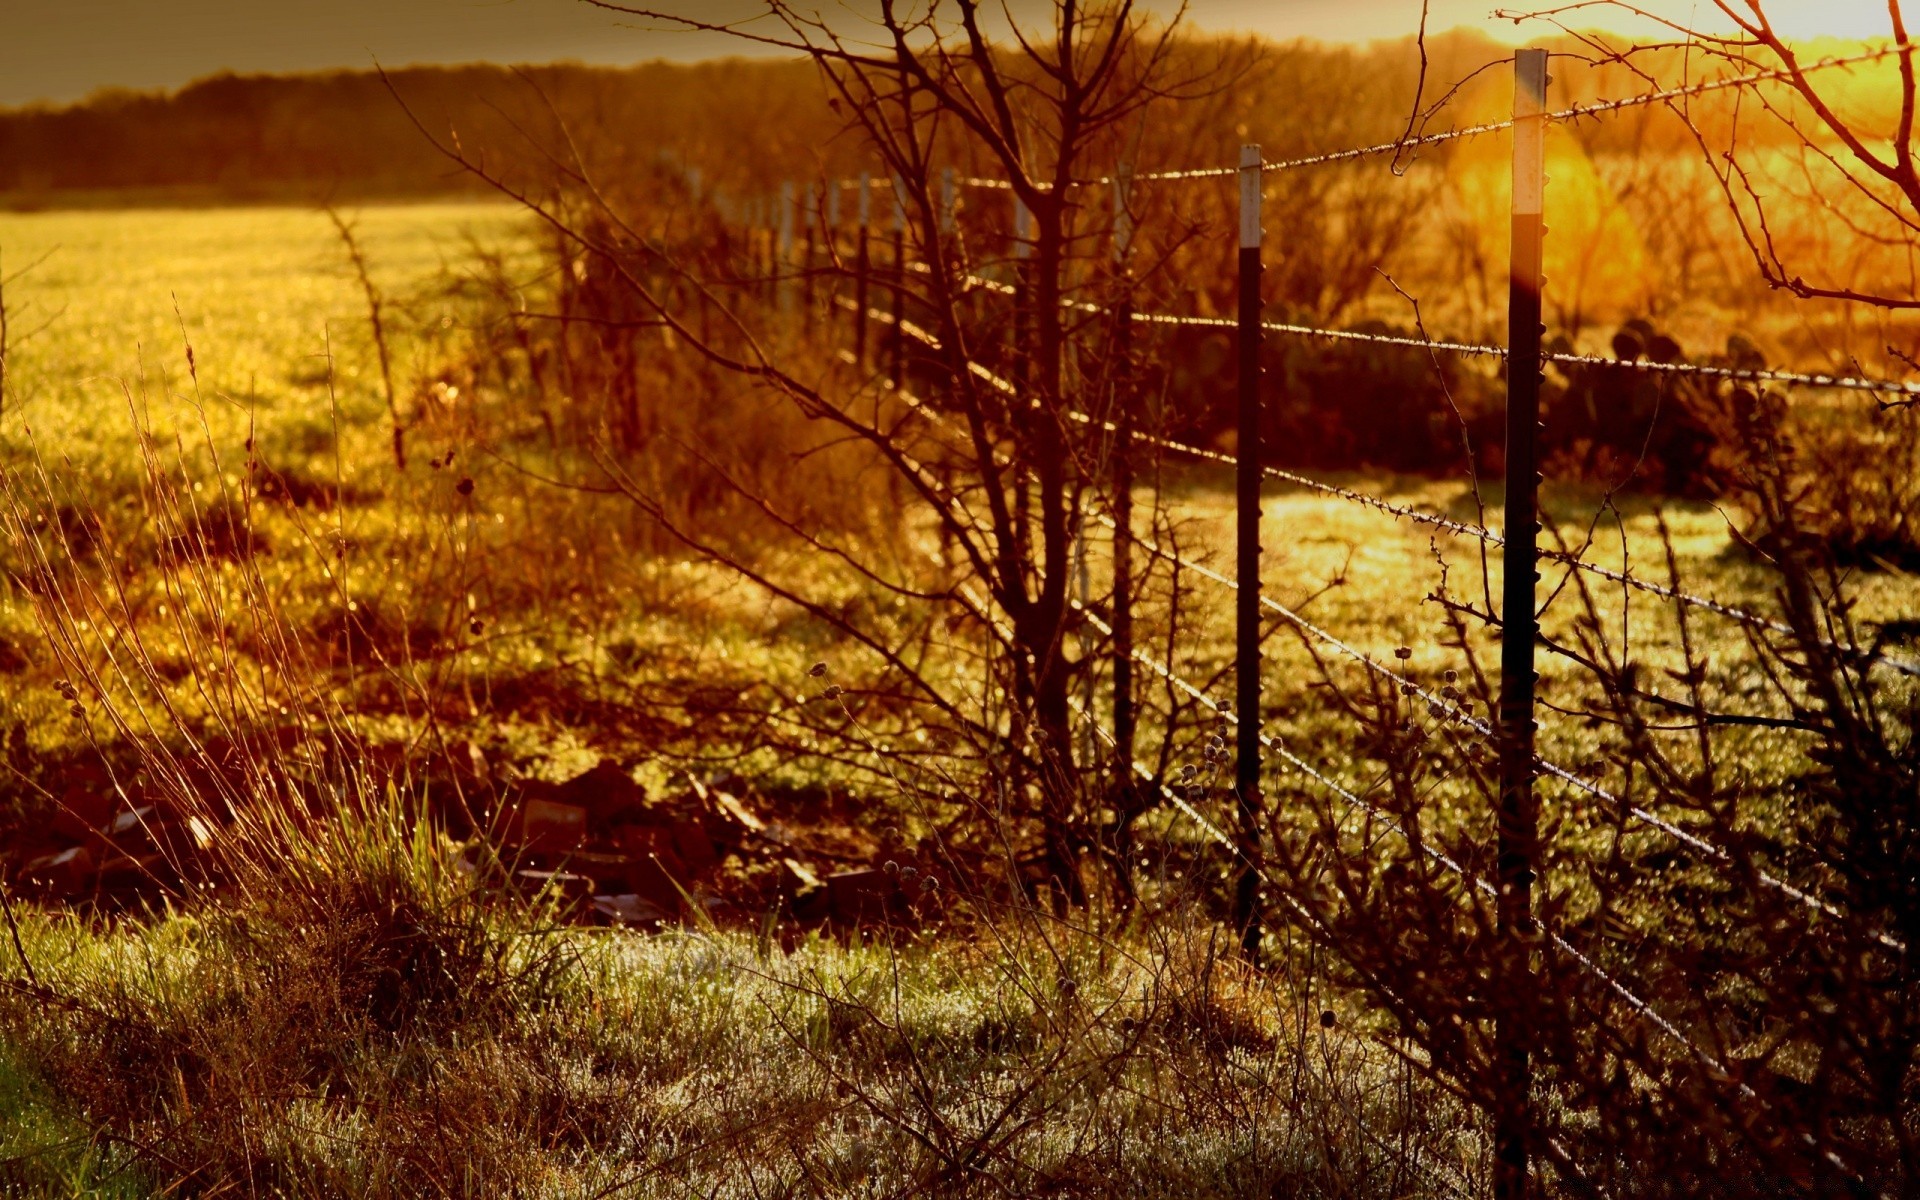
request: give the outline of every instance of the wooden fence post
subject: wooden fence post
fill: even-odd
[[[1501,945],[1495,1030],[1498,1061],[1495,1131],[1494,1194],[1497,1200],[1523,1200],[1527,1196],[1532,1137],[1530,1025],[1525,1016],[1531,983],[1530,952],[1534,930],[1532,899],[1538,836],[1537,802],[1534,795],[1536,607],[1542,314],[1546,50],[1525,49],[1515,52],[1515,72],[1505,474],[1503,595],[1499,710],[1500,772],[1497,866],[1497,916]]]
[[[1242,860],[1232,913],[1246,955],[1256,956],[1261,934],[1257,905],[1259,883],[1261,728],[1261,490],[1263,474],[1260,385],[1262,237],[1261,220],[1263,170],[1260,146],[1248,145],[1242,147],[1240,166],[1240,231],[1238,321],[1237,578],[1236,710],[1238,715],[1235,789],[1238,821],[1237,847]]]

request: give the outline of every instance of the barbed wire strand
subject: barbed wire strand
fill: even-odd
[[[1536,551],[1541,559],[1614,582],[1670,601],[1698,608],[1740,623],[1781,635],[1796,636],[1796,631],[1787,624],[1713,598],[1686,592],[1670,585],[1655,583],[1587,560],[1575,554],[1543,547]],[[1504,550],[1505,536],[1478,524],[1464,522],[1269,465],[1262,468],[1265,476],[1407,520]],[[1906,676],[1920,678],[1920,664],[1820,639],[1822,648],[1859,663],[1884,666]],[[1169,451],[1229,466],[1237,462],[1231,455],[1134,430],[1134,440]],[[1071,409],[1069,419],[1117,433],[1115,424]]]
[[[1498,736],[1491,723],[1357,649],[1271,597],[1263,594],[1259,603],[1313,638],[1401,688],[1404,694],[1416,695],[1428,703],[1429,711],[1446,717],[1490,740]],[[1633,819],[1726,866],[1738,869],[1743,865],[1724,849],[1546,758],[1535,755],[1535,768],[1598,800],[1627,812]],[[1834,905],[1758,867],[1746,864],[1760,884],[1846,925],[1851,919]],[[1238,591],[1240,585],[1232,578],[1137,535],[1132,540],[1150,555],[1181,567],[1230,590]],[[1868,929],[1867,935],[1887,949],[1905,954],[1906,944],[1881,930]],[[1096,517],[1097,522],[1113,529],[1111,519]]]
[[[1548,121],[1568,121],[1597,117],[1629,109],[1726,90],[1789,81],[1800,75],[1869,63],[1914,52],[1914,45],[1893,45],[1849,55],[1833,56],[1794,69],[1784,68],[1730,76],[1618,98],[1577,104],[1543,114]],[[1388,141],[1261,163],[1262,173],[1273,173],[1394,154],[1510,130],[1515,122],[1509,118]],[[1240,167],[1224,166],[1136,172],[1127,177],[1131,182],[1175,182],[1237,177]],[[999,176],[955,176],[955,186],[975,190],[1012,191],[1012,181]],[[1073,186],[1104,187],[1114,184],[1115,176],[1105,175],[1073,182]],[[859,179],[851,177],[827,181],[826,186],[848,191],[859,188]]]
[[[1768,383],[1920,397],[1920,381],[1894,380],[1769,368],[1745,368],[1681,362],[1661,362],[1565,352],[1545,352],[1541,361],[1561,366],[1589,367],[1674,376],[1701,377],[1733,382]],[[1504,361],[1510,356],[1507,348],[1500,345],[1335,329],[1294,323],[1262,321],[1261,331],[1286,336],[1441,352],[1471,357],[1489,357]],[[1237,330],[1239,322],[1230,318],[1132,311],[1129,317],[1138,324]],[[1014,285],[975,274],[964,274],[959,280],[970,287],[1010,296],[1019,294]],[[1113,308],[1084,300],[1062,299],[1061,306],[1090,315],[1116,316]],[[931,267],[916,262],[906,268],[919,274],[930,273]]]
[[[1544,114],[1548,121],[1566,121],[1592,118],[1634,108],[1726,90],[1792,80],[1798,75],[1868,63],[1913,52],[1913,45],[1893,45],[1850,55],[1834,56],[1793,69],[1784,68],[1725,77],[1613,99],[1573,105]],[[1262,163],[1262,173],[1274,173],[1393,154],[1509,130],[1515,122],[1508,118],[1412,137]],[[1139,172],[1128,177],[1135,182],[1174,182],[1236,177],[1239,167],[1203,167]],[[1007,190],[1012,185],[1002,178],[972,177],[957,181],[962,186],[980,189]],[[1105,175],[1075,183],[1079,186],[1111,186],[1115,177]]]
[[[1491,724],[1344,642],[1273,598],[1262,594],[1259,602],[1306,633],[1427,702],[1430,714],[1443,715],[1487,738],[1497,737]],[[1675,1025],[1569,942],[1540,923],[1551,942],[1602,983],[1633,1010],[1676,1041],[1719,1076],[1733,1081],[1745,1099],[1759,1099],[1751,1086],[1736,1078],[1720,1061],[1686,1037]],[[1595,798],[1625,810],[1632,818],[1737,871],[1742,866],[1729,852],[1537,754],[1533,764],[1539,770]],[[1257,740],[1292,766],[1380,818],[1404,838],[1404,831],[1362,798],[1334,782],[1271,735],[1258,731]],[[1129,655],[1222,719],[1237,725],[1240,717],[1150,655],[1136,649]],[[1759,883],[1847,927],[1852,922],[1835,906],[1749,863],[1745,866]],[[1235,592],[1239,583],[1220,573],[1160,546],[1156,541],[1135,537],[1131,539],[1153,556],[1179,565]],[[1132,766],[1214,838],[1244,858],[1236,845],[1189,803],[1159,782],[1136,759]],[[1423,841],[1418,844],[1440,862],[1486,891],[1490,886]],[[1080,600],[1069,597],[1069,605],[1106,637],[1114,630]],[[1867,935],[1887,949],[1905,955],[1905,943],[1880,930],[1868,928]],[[973,372],[1016,396],[1014,385],[969,360]],[[946,423],[925,402],[912,397],[914,408]],[[1835,1166],[1852,1175],[1834,1151],[1826,1150],[1823,1155]],[[1283,889],[1274,889],[1304,916],[1307,912]],[[1248,864],[1268,886],[1275,886],[1270,877],[1250,860]],[[1111,518],[1096,515],[1095,522],[1117,531]],[[911,397],[895,380],[893,391],[904,397]]]
[[[1817,387],[1920,395],[1920,383],[1882,381],[1821,374],[1614,359],[1551,352],[1542,358],[1552,363],[1754,382],[1775,382]],[[1577,119],[1722,90],[1793,78],[1798,74],[1876,60],[1910,50],[1904,45],[1854,55],[1829,58],[1794,71],[1785,69],[1709,81],[1616,100],[1574,106],[1546,114],[1549,120]],[[1422,695],[1432,712],[1449,712],[1457,720],[1485,736],[1492,736],[1491,726],[1358,651],[1264,594],[1260,603],[1310,635],[1400,685],[1404,693]],[[1386,154],[1512,129],[1513,120],[1504,120],[1413,138],[1262,164],[1262,172],[1277,172]],[[1723,1077],[1733,1078],[1725,1065],[1692,1042],[1677,1027],[1550,929],[1548,937],[1643,1017],[1688,1049],[1698,1060]],[[1280,323],[1262,323],[1266,332],[1507,358],[1505,348],[1326,329]],[[1263,733],[1259,742],[1351,803],[1360,805],[1405,837],[1397,824],[1353,793],[1334,782]],[[1728,853],[1634,805],[1630,815],[1725,864],[1734,862]],[[1135,651],[1133,656],[1230,722],[1240,719],[1150,657]],[[1619,806],[1623,799],[1549,761],[1536,759],[1538,768],[1582,791]],[[1238,168],[1205,168],[1200,170],[1148,172],[1132,176],[1137,181],[1167,181],[1237,176]],[[1756,877],[1776,890],[1835,918],[1843,916],[1833,906],[1755,868]],[[1144,541],[1149,553],[1175,561],[1205,578],[1237,590],[1234,580]],[[1233,321],[1146,313],[1133,316],[1143,323],[1234,327]],[[1494,889],[1436,849],[1421,843],[1430,855],[1490,895]],[[1658,588],[1577,559],[1568,564],[1635,587]],[[1183,810],[1224,844],[1232,843],[1192,807],[1161,787]],[[956,181],[963,187],[1008,190],[1009,181],[969,177]],[[1440,518],[1453,531],[1493,541],[1498,534]],[[1017,390],[971,361],[968,368],[1013,395]],[[1876,930],[1874,939],[1903,954],[1905,945]],[[1382,508],[1387,502],[1339,489],[1347,497]],[[1685,598],[1731,615],[1736,611],[1703,598]],[[1750,1085],[1735,1080],[1744,1097],[1758,1099]],[[1071,604],[1092,622],[1099,622],[1077,599]],[[1660,589],[1676,600],[1685,595],[1674,589]],[[1100,312],[1100,307],[1075,303],[1073,307]],[[1395,515],[1414,516],[1417,510],[1400,509]],[[1831,1150],[1824,1156],[1841,1166]],[[908,333],[908,323],[900,322],[902,333]]]
[[[1565,352],[1543,352],[1541,361],[1557,365],[1601,368],[1673,376],[1700,377],[1735,382],[1769,383],[1920,397],[1920,381],[1893,380],[1768,368],[1743,368],[1681,362],[1661,362]],[[1344,330],[1280,322],[1261,322],[1262,332],[1315,339],[1408,348],[1505,360],[1510,356],[1506,346]],[[1134,312],[1131,319],[1144,324],[1237,330],[1234,319],[1142,312]],[[1084,301],[1062,301],[1066,305],[1091,314],[1113,315],[1113,309]]]
[[[1759,1102],[1758,1092],[1728,1068],[1726,1063],[1697,1044],[1663,1014],[1548,925],[1536,919],[1536,924],[1551,944],[1564,953],[1635,1012],[1682,1047],[1713,1074],[1733,1084],[1744,1100]],[[1424,839],[1412,839],[1394,817],[1335,781],[1290,750],[1277,738],[1260,732],[1257,736],[1261,745],[1276,752],[1289,765],[1324,786],[1349,805],[1361,809],[1484,894],[1497,899],[1497,888]],[[1230,724],[1238,725],[1239,716],[1152,656],[1136,649],[1130,656]],[[1244,860],[1246,856],[1169,787],[1147,775],[1158,789]],[[1844,1173],[1860,1178],[1832,1149],[1822,1149],[1811,1135],[1803,1133],[1799,1139]],[[1306,909],[1251,861],[1246,864],[1297,911],[1305,913]],[[1076,600],[1070,602],[1099,630],[1111,637],[1112,628]],[[1143,770],[1136,760],[1135,771]]]
[[[1688,605],[1777,635],[1797,636],[1797,631],[1785,623],[1717,599],[1686,592],[1674,586],[1647,581],[1563,551],[1543,547],[1537,552],[1542,559],[1677,603]],[[1483,526],[1446,517],[1284,469],[1266,465],[1262,471],[1268,477],[1380,511],[1386,514],[1504,549],[1505,536]],[[1920,679],[1920,664],[1820,639],[1821,647],[1857,662],[1886,667],[1902,675]],[[1159,448],[1226,465],[1237,464],[1233,456],[1135,430],[1134,439]],[[1013,384],[981,365],[969,361],[969,371],[1006,395],[1018,394]],[[899,321],[900,332],[937,351],[941,345],[934,335],[903,319]],[[1117,425],[1074,410],[1065,412],[1068,419],[1117,434]],[[919,409],[938,420],[937,414],[923,401],[910,396],[896,385],[894,390]],[[868,316],[890,325],[896,321],[891,313],[869,307]],[[1446,343],[1415,343],[1440,347]],[[852,311],[853,301],[843,302]]]
[[[1498,736],[1491,724],[1355,648],[1264,593],[1259,602],[1317,640],[1426,701],[1433,712],[1444,712],[1489,740]],[[1738,869],[1742,865],[1729,852],[1543,757],[1535,756],[1535,768],[1599,800],[1627,811],[1635,820],[1657,830],[1724,865]],[[1747,865],[1759,883],[1845,925],[1850,920],[1839,908],[1756,866]],[[1152,556],[1182,567],[1229,590],[1239,591],[1238,581],[1136,535],[1131,539]],[[1880,930],[1868,929],[1868,936],[1888,949],[1905,954],[1905,943]],[[975,374],[1015,395],[1015,387],[978,363],[969,363]],[[940,420],[925,402],[911,397],[914,408]],[[1092,520],[1110,529],[1117,529],[1110,517],[1096,514]],[[896,395],[911,398],[903,389],[895,388]],[[1571,566],[1581,561],[1564,555]]]
[[[1410,837],[1396,818],[1336,781],[1288,748],[1280,738],[1261,732],[1257,741],[1294,769],[1328,789],[1350,807],[1363,811],[1489,898],[1497,897],[1496,887],[1427,840]],[[1733,1081],[1747,1100],[1758,1099],[1752,1088],[1734,1077],[1723,1062],[1696,1044],[1670,1020],[1555,931],[1538,922],[1548,939],[1637,1013],[1665,1033],[1716,1074]],[[1238,726],[1239,715],[1207,695],[1205,691],[1144,651],[1134,650],[1131,657],[1226,722]],[[1154,781],[1158,788],[1219,841],[1244,859],[1244,855],[1172,788]],[[1113,629],[1077,600],[1069,603],[1100,632],[1111,637]],[[1283,897],[1287,893],[1250,860],[1248,865]]]

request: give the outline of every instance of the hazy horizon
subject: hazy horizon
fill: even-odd
[[[75,102],[103,88],[170,89],[221,71],[276,73],[334,69],[478,62],[529,63],[574,60],[597,65],[623,65],[657,59],[692,61],[751,52],[751,46],[727,35],[644,28],[637,20],[575,0],[148,0],[0,0],[11,31],[0,43],[0,105]],[[1410,35],[1420,24],[1421,0],[1191,0],[1186,20],[1199,31],[1359,42]],[[1793,1],[1766,5],[1780,26],[1795,36],[1869,36],[1886,31],[1886,9],[1870,0]],[[1553,25],[1495,18],[1493,0],[1431,0],[1430,31],[1467,27],[1508,42],[1552,35]],[[653,0],[664,8],[716,20],[741,19],[764,9],[759,0]],[[874,6],[867,0],[821,6],[852,25]],[[1711,4],[1671,3],[1657,10],[1681,18],[1711,8]],[[1016,17],[1024,19],[1034,0],[1011,0]],[[1606,23],[1600,13],[1582,12],[1582,24]],[[1166,12],[1174,5],[1150,2],[1143,9]]]

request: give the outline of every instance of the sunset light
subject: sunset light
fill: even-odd
[[[1576,0],[1534,9],[1438,0],[0,0],[0,1198],[62,1200],[1912,1200],[1920,1187],[1920,79],[1900,0]]]

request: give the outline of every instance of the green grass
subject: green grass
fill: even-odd
[[[1075,929],[1006,902],[982,900],[958,927],[882,944],[694,930],[654,938],[547,928],[535,915],[470,903],[461,886],[474,848],[410,841],[392,871],[350,856],[349,882],[379,875],[384,893],[301,874],[328,854],[289,854],[287,894],[340,901],[302,909],[255,894],[112,924],[37,910],[24,929],[42,983],[91,1007],[38,1011],[34,991],[0,994],[0,1178],[25,1194],[133,1195],[181,1184],[279,1187],[292,1194],[406,1195],[421,1173],[464,1195],[876,1195],[940,1187],[1166,1195],[1423,1195],[1473,1187],[1485,1153],[1470,1119],[1408,1077],[1365,1010],[1322,995],[1325,979],[1257,977],[1221,959],[1206,920]],[[54,319],[12,355],[0,444],[12,466],[45,466],[15,477],[16,500],[99,513],[104,547],[81,560],[67,629],[96,663],[143,663],[74,718],[55,684],[74,664],[49,654],[24,585],[0,594],[0,693],[12,776],[3,788],[14,830],[44,816],[69,764],[123,740],[101,710],[148,716],[163,733],[204,732],[236,717],[311,733],[343,713],[357,736],[386,747],[473,744],[487,760],[529,774],[565,777],[604,756],[634,760],[655,789],[709,769],[855,790],[869,826],[910,845],[928,829],[862,747],[865,726],[796,722],[816,659],[859,694],[897,683],[828,623],[667,545],[624,500],[557,490],[521,467],[549,463],[513,395],[469,394],[519,420],[491,440],[450,401],[420,424],[407,471],[394,470],[361,296],[325,216],[292,210],[0,215],[5,270],[54,253],[7,289],[18,332]],[[1332,498],[1274,486],[1266,504],[1267,590],[1354,646],[1431,684],[1468,664],[1429,596],[1445,558],[1454,599],[1484,605],[1474,547]],[[459,382],[460,325],[476,311],[452,293],[469,234],[531,269],[522,219],[499,205],[369,208],[358,226],[378,284],[395,303],[396,375],[408,413]],[[1381,766],[1320,685],[1365,680],[1333,651],[1323,672],[1284,629],[1266,657],[1269,728],[1340,783],[1365,791]],[[341,981],[380,975],[395,912],[504,973],[501,1006],[394,1018]],[[340,487],[340,504],[253,508],[261,553],[160,571],[155,545],[201,508],[245,491],[250,457],[307,484]],[[1678,503],[1666,510],[1686,588],[1768,612],[1769,575],[1731,545],[1721,512]],[[1172,471],[1165,497],[1187,553],[1229,570],[1233,511],[1223,472]],[[1173,669],[1229,695],[1232,595],[1191,578]],[[766,554],[762,567],[900,638],[913,619],[811,554]],[[1759,820],[1805,762],[1791,738],[1736,730],[1720,742]],[[1600,522],[1595,560],[1666,581],[1653,507],[1636,498]],[[1735,624],[1697,617],[1718,696],[1759,703],[1764,689]],[[1618,783],[1605,727],[1548,715],[1542,750]],[[1357,475],[1337,482],[1476,521],[1463,482]],[[1487,833],[1487,798],[1440,766],[1427,797],[1437,821]],[[1631,636],[1652,669],[1679,665],[1672,611],[1634,595]],[[1854,580],[1869,624],[1920,612],[1916,580],[1890,571]],[[1602,499],[1586,488],[1553,487],[1546,505],[1570,537],[1585,529]],[[1200,732],[1147,723],[1142,749],[1197,763]],[[1543,657],[1545,699],[1576,708],[1587,686],[1578,667]],[[1325,789],[1274,762],[1270,792],[1282,812]],[[1545,613],[1549,633],[1570,638],[1580,613],[1564,591]],[[961,1169],[949,1157],[988,1127],[1009,1137]],[[759,707],[792,722],[779,745],[737,711]],[[1168,814],[1155,831],[1192,849],[1198,832]],[[238,677],[260,694],[236,711],[221,681]],[[1601,622],[1617,631],[1623,596],[1600,590]],[[1162,911],[1180,912],[1186,882],[1163,880]],[[1561,789],[1548,788],[1549,818],[1578,816]],[[1470,643],[1490,669],[1495,642],[1480,628]],[[1584,853],[1576,819],[1555,852]]]
[[[542,953],[561,965],[485,1016],[429,1010],[398,1026],[381,1026],[339,983],[343,959],[317,946],[378,949],[349,905],[322,928],[280,925],[271,906],[94,931],[57,917],[32,916],[23,932],[47,986],[87,1000],[87,1010],[32,1012],[30,1000],[0,997],[0,1026],[30,1069],[0,1080],[0,1100],[23,1119],[1,1137],[34,1164],[16,1195],[128,1195],[235,1187],[282,1195],[811,1196],[1050,1194],[1207,1197],[1444,1195],[1469,1183],[1483,1152],[1476,1125],[1359,1029],[1322,1026],[1297,997],[1230,960],[1200,923],[1103,938],[1010,909],[979,910],[994,925],[982,937],[845,943],[810,938],[788,950],[748,934],[552,934],[509,921],[491,933],[509,956]],[[47,1098],[55,1092],[89,1098],[85,1122]],[[137,1174],[127,1175],[120,1144],[139,1146]]]
[[[247,209],[0,215],[0,253],[13,269],[48,256],[8,290],[17,330],[45,328],[15,351],[1,436],[16,459],[32,450],[55,471],[52,502],[97,509],[133,555],[152,527],[138,478],[135,425],[152,430],[158,470],[192,474],[191,506],[239,488],[249,456],[296,477],[345,487],[349,500],[333,511],[256,508],[254,522],[271,555],[253,565],[293,633],[310,642],[360,612],[412,649],[430,635],[434,649],[394,674],[369,661],[354,705],[368,726],[408,739],[423,717],[414,693],[432,693],[448,726],[484,725],[491,750],[561,775],[603,753],[648,755],[660,742],[607,729],[603,716],[636,696],[710,685],[781,704],[811,660],[830,656],[851,679],[871,666],[824,624],[715,569],[663,557],[629,504],[556,492],[512,467],[526,440],[486,447],[444,420],[417,431],[409,471],[392,470],[363,301],[331,224],[316,211]],[[1474,546],[1342,501],[1275,485],[1266,504],[1267,588],[1377,659],[1411,646],[1410,669],[1427,682],[1467,666],[1430,601],[1445,555],[1453,597],[1485,608]],[[368,208],[357,224],[377,284],[392,299],[396,371],[407,412],[448,375],[459,324],[472,316],[448,285],[470,269],[469,242],[499,247],[530,273],[524,220],[502,205],[445,204]],[[1267,675],[1273,727],[1350,785],[1367,779],[1365,757],[1316,691],[1320,671],[1285,630],[1270,643]],[[83,733],[65,715],[24,594],[0,598],[0,634],[29,668],[0,683],[31,747],[49,757],[70,751]],[[1773,606],[1766,571],[1731,548],[1724,517],[1712,506],[1675,504],[1666,513],[1689,588],[1764,611]],[[1224,569],[1229,564],[1231,505],[1217,471],[1175,472],[1167,497],[1189,551]],[[1232,597],[1211,583],[1191,580],[1186,628],[1171,665],[1189,679],[1221,679],[1230,662]],[[1628,500],[1599,523],[1596,559],[1663,582],[1666,572],[1648,501]],[[1758,687],[1737,624],[1701,615],[1694,622],[1725,695],[1747,697]],[[1477,520],[1463,482],[1359,475],[1341,483]],[[208,717],[185,636],[162,628],[151,645],[174,682],[163,689],[190,721]],[[1786,738],[1734,733],[1737,769],[1758,785],[1775,786],[1799,765]],[[1630,599],[1633,642],[1654,667],[1678,665],[1673,614],[1651,597]],[[1913,615],[1920,593],[1910,577],[1880,572],[1853,581],[1869,622]],[[1591,762],[1606,743],[1604,729],[1549,717],[1542,744],[1557,761]],[[1600,499],[1588,489],[1551,488],[1547,508],[1573,538],[1589,525]],[[1543,657],[1545,698],[1577,706],[1583,672],[1564,658]],[[772,777],[814,774],[789,756],[763,753],[738,765]],[[1548,632],[1567,639],[1580,612],[1564,589],[1546,613]],[[143,573],[127,584],[148,614],[168,603],[161,584]],[[775,563],[779,576],[821,584],[818,559]],[[689,712],[680,732],[711,743],[727,736]],[[1616,638],[1623,596],[1604,587],[1598,603]],[[861,604],[861,582],[853,578],[823,585],[839,602]],[[1480,628],[1473,645],[1490,667],[1493,637]],[[1330,660],[1345,683],[1363,678],[1335,652]],[[187,378],[185,344],[192,344],[200,382]],[[1493,556],[1488,576],[1497,597],[1501,562]],[[420,461],[460,455],[442,470]],[[471,499],[453,485],[476,480]]]
[[[0,213],[0,260],[8,276],[27,269],[6,290],[17,347],[9,363],[8,408],[0,430],[16,451],[29,426],[44,453],[123,465],[130,440],[129,401],[138,405],[158,436],[198,442],[203,418],[223,448],[256,429],[265,443],[310,441],[331,429],[336,412],[349,428],[377,422],[384,405],[368,330],[366,305],[337,234],[323,212],[301,209],[222,209]],[[397,383],[409,392],[435,370],[442,325],[457,313],[434,298],[444,274],[464,269],[469,242],[511,250],[524,239],[525,220],[510,206],[482,202],[371,207],[343,214],[356,223],[377,286],[406,311],[393,333]],[[327,393],[329,347],[337,362],[335,399]],[[187,346],[192,347],[199,380],[188,371]]]
[[[101,1131],[85,1119],[70,1099],[64,1100],[50,1089],[43,1074],[4,1047],[0,1047],[0,1190],[11,1195],[57,1196],[88,1200],[127,1200],[154,1194],[153,1180],[133,1163],[129,1154],[101,1136]]]
[[[317,211],[273,209],[0,214],[0,257],[11,271],[46,257],[8,290],[16,333],[49,325],[14,351],[0,435],[16,457],[31,447],[49,464],[75,463],[61,483],[77,505],[131,504],[136,420],[154,434],[163,468],[178,448],[204,487],[238,486],[250,435],[269,466],[324,482],[337,479],[362,499],[333,514],[267,512],[258,517],[299,622],[314,623],[346,596],[397,624],[453,628],[466,620],[434,606],[436,582],[494,631],[454,664],[467,679],[570,671],[589,692],[616,688],[624,649],[671,646],[686,670],[782,682],[836,646],[824,629],[708,571],[657,570],[633,550],[639,523],[620,501],[555,500],[536,483],[481,456],[435,472],[416,461],[462,447],[461,440],[424,432],[406,477],[392,472],[364,304],[332,225]],[[1268,588],[1290,604],[1342,580],[1312,601],[1307,614],[1376,657],[1410,645],[1423,678],[1463,663],[1442,645],[1441,611],[1423,600],[1440,579],[1435,550],[1447,557],[1454,597],[1482,604],[1474,547],[1336,500],[1274,486],[1267,502]],[[393,302],[395,366],[407,411],[446,373],[454,325],[470,316],[447,286],[470,268],[469,243],[499,247],[527,267],[525,221],[508,206],[470,203],[375,207],[358,214],[358,228],[377,283]],[[1762,610],[1770,605],[1766,572],[1730,549],[1724,518],[1709,506],[1675,505],[1667,513],[1690,588]],[[1231,505],[1208,473],[1176,477],[1172,506],[1189,523],[1187,546],[1222,567],[1230,540]],[[1173,666],[1202,679],[1223,667],[1231,597],[1205,582],[1195,584],[1192,625]],[[1646,502],[1624,502],[1625,550],[1611,516],[1599,525],[1598,560],[1664,582],[1665,567]],[[1315,675],[1289,634],[1274,642],[1269,683],[1277,709],[1312,723],[1306,688]],[[1471,519],[1476,516],[1462,482],[1356,477],[1343,482]],[[1885,572],[1855,579],[1866,619],[1913,616],[1920,593],[1911,578]],[[1633,597],[1634,639],[1658,658],[1673,652],[1673,622],[1650,597]],[[1739,628],[1707,616],[1695,625],[1739,692]],[[1586,527],[1599,499],[1588,491],[1550,489],[1547,506],[1573,537]],[[35,635],[19,594],[0,601],[0,632],[24,647]],[[1571,759],[1591,753],[1594,740],[1555,728],[1549,742]],[[1549,631],[1565,636],[1577,612],[1565,591],[1546,614]],[[329,574],[323,544],[330,536],[353,544],[340,580]],[[1577,667],[1546,658],[1547,694],[1577,680]],[[479,481],[476,504],[462,506],[450,485],[468,474]],[[546,561],[528,572],[516,556],[537,543]],[[1618,589],[1603,590],[1602,609],[1618,617]],[[186,344],[193,345],[199,385],[186,375]],[[755,644],[777,629],[784,650]],[[324,356],[330,343],[338,365],[330,380]]]

